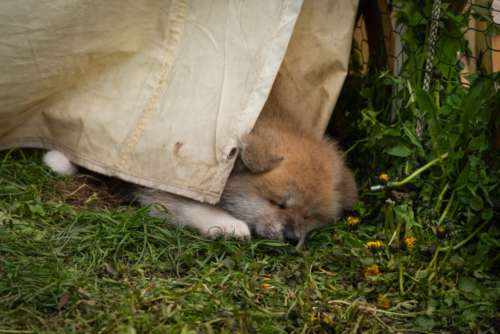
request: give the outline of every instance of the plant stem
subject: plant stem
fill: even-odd
[[[500,253],[496,255],[493,259],[486,263],[485,267],[487,267],[494,263],[496,261],[500,258]]]
[[[445,264],[451,252],[451,251],[455,237],[456,236],[453,236],[450,241],[450,245],[448,248],[448,250],[441,264],[436,272],[436,279],[438,276],[439,272],[440,272],[445,269]]]
[[[440,163],[442,163],[441,154],[438,148],[437,142],[432,131],[432,127],[428,127],[428,133],[430,134],[431,140],[432,142],[437,155],[438,155]],[[446,179],[446,171],[444,166],[441,166],[442,171],[443,175],[443,179]],[[439,104],[438,107],[439,109]]]
[[[399,257],[399,280],[400,290],[402,294],[404,292],[403,285],[404,281],[403,280],[403,274],[402,257],[401,252],[398,253]],[[401,241],[401,237],[400,232],[401,226],[404,220],[402,219],[398,222],[397,231],[397,241],[398,245],[399,245]]]
[[[437,86],[434,92],[435,97],[435,101],[438,108],[439,108],[440,104],[438,103],[440,103],[439,94],[439,80],[438,82],[437,80],[436,85]]]
[[[420,226],[419,229],[420,233],[419,234],[419,242],[420,244],[424,244],[425,242],[424,234],[425,234],[423,229],[421,221],[420,216],[417,216],[417,220]]]
[[[481,225],[471,234],[465,239],[453,247],[453,250],[456,250],[461,247],[465,244],[477,234],[491,219],[491,218],[487,220]],[[446,251],[452,246],[445,248],[441,249],[441,251]],[[438,248],[439,250],[439,245]]]
[[[405,184],[408,183],[418,176],[419,174],[428,169],[437,163],[440,162],[441,159],[445,159],[448,155],[448,153],[445,153],[438,158],[430,162],[419,169],[413,173],[405,179],[397,183],[389,183],[388,187],[397,187]]]
[[[456,211],[460,205],[460,201],[456,201],[456,204],[451,212],[448,216],[449,219],[452,219],[453,218]]]
[[[441,223],[446,217],[453,202],[454,197],[455,193],[455,189],[452,193],[447,206],[446,207],[437,223],[436,222],[436,226],[439,226]],[[450,219],[452,218],[450,217],[449,217]]]
[[[389,226],[389,215],[388,211],[392,211],[392,207],[390,205],[384,208],[385,218],[384,234],[385,238],[385,243],[388,244],[389,240],[389,230],[388,232]]]
[[[439,196],[435,207],[435,211],[438,211],[444,197],[444,195],[449,187],[449,181],[445,186],[443,190]]]
[[[404,283],[403,278],[403,273],[402,258],[401,251],[399,254],[399,270],[400,268],[399,277],[400,289],[401,293],[404,293],[403,284]]]
[[[413,280],[412,284],[410,286],[406,291],[407,294],[411,289],[412,289],[415,284],[416,283],[420,283],[416,278],[419,274],[422,268],[422,264],[423,265],[422,263],[417,271],[416,270],[415,278],[412,277]],[[408,275],[409,276],[411,277],[412,276]]]
[[[393,213],[392,206],[390,206],[389,215],[389,221],[391,230],[392,232],[395,228],[394,224]]]
[[[427,270],[431,269],[435,262],[436,262],[440,249],[440,244],[438,244],[436,251],[433,258],[430,263],[428,267],[427,266]]]

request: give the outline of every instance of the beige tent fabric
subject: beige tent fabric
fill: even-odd
[[[295,27],[284,59],[271,92],[278,97],[282,105],[299,117],[307,127],[316,133],[319,137],[323,136],[347,74],[349,58],[358,4],[359,0],[320,1],[305,0]]]
[[[234,163],[234,150],[251,130],[269,93],[282,61],[302,4],[301,0],[250,1],[192,0],[55,0],[48,2],[29,0],[8,0],[3,2],[0,14],[0,149],[15,147],[43,147],[62,151],[75,163],[97,172],[214,204],[218,200]],[[301,101],[300,106],[314,106],[300,116],[320,133],[325,127],[345,76],[357,0],[307,0],[280,73],[293,73],[277,80],[277,95],[280,101]],[[295,80],[308,75],[300,85],[288,85],[287,80]],[[322,101],[314,104],[319,95]],[[300,42],[311,42],[301,47]]]

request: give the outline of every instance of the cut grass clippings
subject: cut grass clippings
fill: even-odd
[[[379,293],[375,284],[365,278],[364,270],[373,259],[367,247],[352,248],[346,244],[345,222],[318,230],[310,234],[303,250],[291,255],[286,247],[275,241],[260,240],[249,242],[210,240],[196,233],[150,217],[147,209],[131,206],[113,206],[113,194],[107,203],[100,198],[107,193],[93,183],[85,183],[89,178],[81,176],[71,179],[54,176],[41,162],[40,151],[28,157],[20,150],[0,153],[0,333],[314,333],[461,332],[454,328],[466,310],[492,309],[492,300],[474,296],[472,305],[463,301],[465,292],[449,287],[444,291],[429,288],[426,299],[416,290],[397,300]],[[441,308],[428,300],[439,300],[452,297],[450,306]],[[398,286],[398,275],[384,274],[384,279]],[[89,187],[84,199],[75,190]],[[487,291],[498,291],[497,283],[491,283]],[[359,238],[369,242],[372,238],[360,232]]]

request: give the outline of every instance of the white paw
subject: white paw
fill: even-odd
[[[44,159],[44,164],[49,167],[58,175],[73,175],[77,174],[78,169],[76,165],[75,165],[62,153],[58,151],[50,151],[45,154]]]
[[[250,230],[246,224],[235,219],[233,221],[220,224],[210,227],[206,233],[209,238],[215,239],[220,238],[223,234],[223,238],[227,240],[232,239],[237,239],[245,241],[249,240],[251,236]]]

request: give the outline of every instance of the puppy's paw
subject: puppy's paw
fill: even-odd
[[[44,159],[44,164],[49,167],[58,175],[76,175],[78,171],[77,166],[72,163],[64,154],[58,151],[50,151],[45,154]]]
[[[234,239],[244,241],[248,241],[251,236],[250,231],[247,224],[235,219],[230,222],[225,222],[216,226],[212,226],[207,232],[207,236],[213,239],[217,239],[222,237],[226,240]]]

